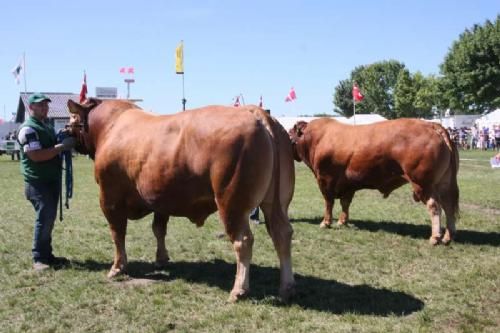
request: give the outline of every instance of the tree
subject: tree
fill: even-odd
[[[394,111],[397,117],[414,117],[416,112],[414,105],[416,93],[416,88],[413,80],[410,73],[407,69],[403,69],[399,72],[396,85],[394,91],[394,100],[395,106]]]
[[[443,76],[443,84],[446,98],[450,107],[465,113],[480,113],[500,107],[500,15],[498,15],[495,22],[486,21],[485,26],[475,25],[471,30],[467,29],[460,35],[458,40],[453,43],[440,68]]]
[[[376,113],[388,118],[395,118],[394,110],[393,92],[399,72],[406,66],[395,60],[379,62],[365,66],[357,66],[351,73],[351,78],[340,81],[338,86],[336,86],[334,95],[335,111],[345,116],[349,116],[353,114],[352,95],[352,83],[356,81],[364,97],[363,101],[356,104],[356,113]]]
[[[430,119],[434,116],[433,111],[434,108],[441,110],[445,109],[444,103],[441,97],[443,95],[440,88],[441,87],[439,79],[432,75],[425,77],[418,71],[413,77],[414,84],[417,88],[414,101],[414,108],[415,113],[413,117]]]
[[[334,111],[346,117],[351,117],[353,114],[353,109],[352,92],[353,82],[350,78],[345,80],[341,80],[335,88],[333,100],[335,106]]]
[[[395,112],[397,117],[431,118],[434,116],[433,112],[433,108],[443,109],[443,104],[440,98],[441,95],[439,81],[436,77],[432,76],[425,77],[419,71],[412,75],[408,70],[404,69],[399,72],[397,83],[394,90]]]

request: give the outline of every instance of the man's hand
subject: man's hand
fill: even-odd
[[[55,145],[55,146],[59,151],[63,151],[70,150],[75,147],[76,141],[74,137],[67,137],[63,139],[61,143]]]

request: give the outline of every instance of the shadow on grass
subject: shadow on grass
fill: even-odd
[[[297,285],[297,294],[290,302],[305,309],[328,312],[335,314],[353,313],[365,315],[389,316],[387,315],[405,316],[422,309],[424,304],[421,300],[402,292],[376,288],[366,285],[359,285],[353,286],[331,280],[295,274]],[[236,268],[234,263],[229,263],[222,260],[216,260],[211,262],[172,262],[163,270],[157,270],[152,263],[142,262],[130,262],[128,266],[128,275],[133,279],[146,279],[160,281],[168,281],[180,279],[190,283],[197,283],[219,288],[229,293],[232,287]],[[250,300],[269,302],[276,306],[286,306],[278,300],[277,295],[279,287],[279,268],[251,265],[251,287]],[[90,269],[107,266],[99,264],[92,264]]]
[[[112,259],[110,262],[106,263],[98,262],[93,260],[89,260],[81,261],[71,259],[71,267],[76,270],[95,271],[105,271],[110,269],[112,264]]]
[[[349,224],[355,227],[354,229],[364,230],[372,232],[382,231],[408,237],[419,239],[429,239],[431,232],[431,225],[418,225],[401,222],[385,221],[373,221],[351,220],[350,219]],[[500,246],[500,233],[492,232],[485,232],[469,230],[463,230],[457,229],[457,235],[453,242],[463,244],[481,245]],[[291,222],[300,223],[318,224],[318,229],[323,217],[316,217],[318,218],[294,219],[290,219]]]

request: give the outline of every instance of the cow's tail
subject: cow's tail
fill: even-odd
[[[282,208],[284,204],[288,205],[288,202],[284,203],[290,198],[281,197],[288,194],[287,193],[283,194],[281,191],[282,187],[282,177],[286,177],[281,173],[286,170],[282,164],[281,155],[287,152],[281,151],[283,150],[290,149],[290,157],[293,164],[293,156],[291,150],[291,144],[289,147],[285,144],[289,138],[288,134],[282,126],[272,117],[266,112],[260,108],[254,107],[249,110],[263,123],[273,142],[273,155],[275,163],[273,163],[273,176],[274,188],[272,208],[272,214],[271,221],[266,221],[266,227],[269,233],[270,232],[268,223],[289,223],[287,211]],[[294,189],[294,176],[287,186],[291,186],[291,189]],[[290,197],[294,194],[289,192]]]
[[[267,231],[273,240],[274,246],[280,261],[280,296],[283,301],[287,302],[289,298],[293,296],[295,292],[295,284],[293,273],[291,255],[291,245],[293,230],[288,217],[288,208],[292,198],[293,194],[295,178],[294,163],[291,142],[287,132],[284,129],[276,120],[260,108],[255,107],[253,112],[257,119],[263,123],[273,142],[273,152],[274,158],[272,178],[274,189],[269,188],[265,198],[267,214],[265,221]],[[268,207],[269,196],[272,196],[272,201]]]
[[[451,139],[449,134],[443,126],[434,123],[433,125],[435,129],[443,139],[450,151],[450,160],[449,167],[450,169],[448,183],[449,181],[449,187],[447,190],[447,194],[449,197],[449,201],[452,207],[453,214],[456,219],[460,217],[459,200],[459,190],[457,181],[457,177],[459,168],[459,156],[458,149],[456,145]]]

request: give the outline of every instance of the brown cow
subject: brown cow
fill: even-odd
[[[127,260],[125,245],[127,219],[139,219],[154,211],[152,229],[157,240],[156,263],[163,266],[169,259],[165,244],[166,228],[169,216],[185,216],[198,226],[202,226],[206,218],[217,210],[236,254],[237,268],[234,285],[229,298],[233,302],[249,292],[249,271],[252,254],[253,236],[249,226],[249,212],[259,204],[265,216],[267,230],[272,239],[280,261],[281,276],[280,295],[285,301],[294,291],[294,281],[291,264],[291,238],[293,231],[288,219],[288,207],[292,199],[295,175],[292,148],[286,131],[260,108],[253,106],[242,108],[211,106],[171,115],[154,115],[143,111],[134,104],[124,101],[91,99],[87,104],[81,105],[69,100],[68,105],[79,126],[72,127],[77,138],[77,150],[88,155],[95,160],[95,178],[100,187],[100,206],[109,224],[115,247],[114,262],[108,275],[110,278],[125,271]]]
[[[289,132],[294,148],[294,156],[297,161],[303,161],[314,173],[325,200],[325,212],[321,227],[329,227],[332,222],[332,210],[335,198],[340,198],[342,211],[337,224],[346,224],[349,214],[349,207],[355,192],[360,189],[377,189],[386,197],[395,189],[409,182],[412,186],[414,200],[425,203],[431,217],[432,227],[431,244],[435,245],[441,242],[448,244],[456,233],[455,224],[459,208],[459,191],[457,183],[457,176],[459,159],[457,150],[445,129],[440,125],[415,119],[402,119],[385,121],[370,125],[349,125],[325,117],[307,123],[302,121],[295,124]],[[446,233],[441,238],[440,219],[442,207],[446,216]]]

